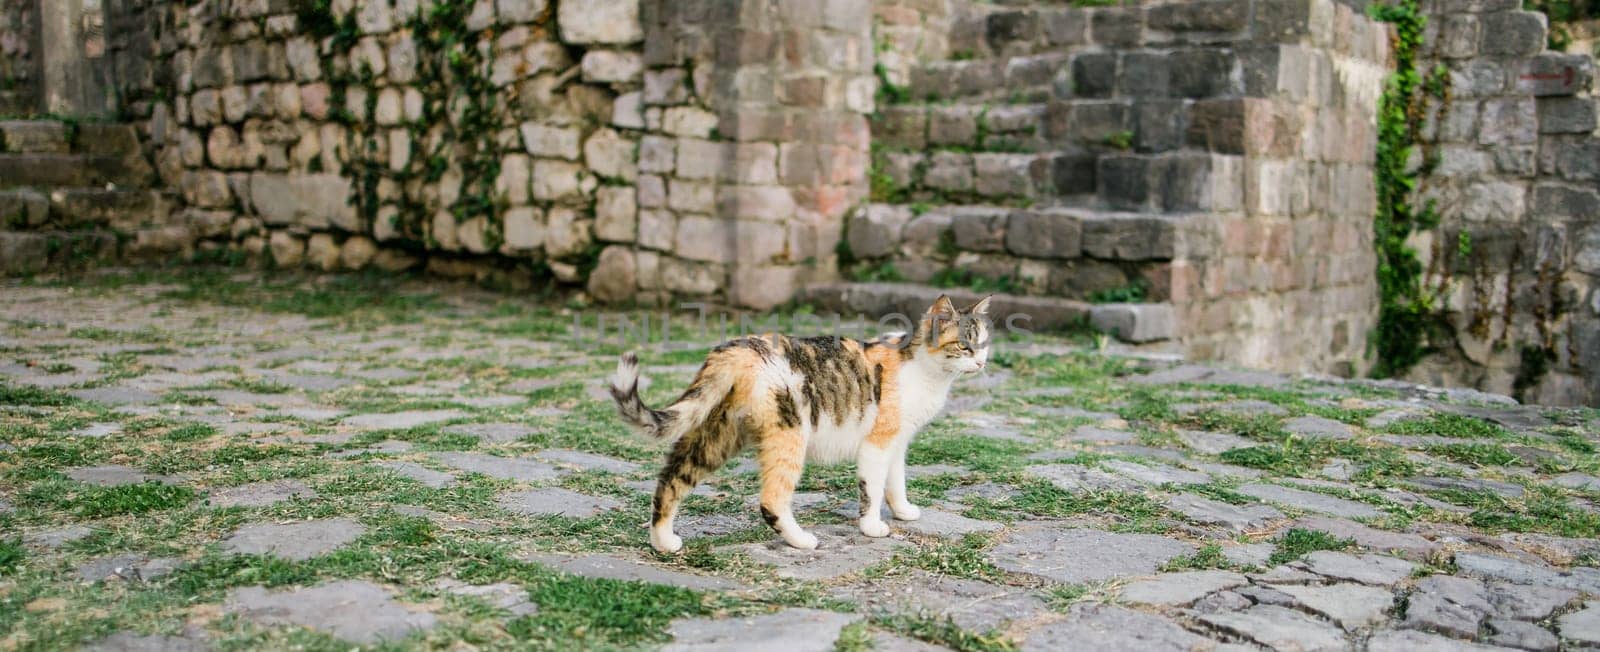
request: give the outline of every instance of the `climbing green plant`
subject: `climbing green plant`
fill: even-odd
[[[372,84],[375,75],[367,66],[334,66],[334,53],[348,54],[361,38],[353,16],[335,13],[331,0],[295,0],[296,15],[306,32],[323,42],[323,71],[330,84],[331,118],[345,127],[348,157],[341,174],[353,181],[352,203],[367,222],[376,224],[386,199],[381,193],[387,182],[399,196],[391,227],[401,238],[415,243],[428,240],[427,225],[436,211],[448,210],[459,224],[478,217],[486,218],[485,241],[492,246],[501,240],[501,216],[505,202],[494,190],[502,162],[495,138],[507,122],[509,107],[491,80],[490,31],[469,29],[466,24],[473,0],[435,0],[416,13],[407,24],[417,49],[415,81],[408,86],[422,94],[422,112],[393,127],[407,131],[413,154],[400,165],[391,166],[389,158],[378,156],[390,128],[376,125],[375,112],[379,94]],[[453,163],[459,168],[462,185],[456,199],[448,206],[435,206],[418,193],[441,182]],[[368,88],[361,116],[350,111],[347,101],[353,88]]]
[[[1377,209],[1374,218],[1376,273],[1380,297],[1379,317],[1374,342],[1377,358],[1373,373],[1381,378],[1401,374],[1418,362],[1426,352],[1426,334],[1433,322],[1437,295],[1423,284],[1424,267],[1417,251],[1406,242],[1414,232],[1436,228],[1440,217],[1432,201],[1419,207],[1414,202],[1420,172],[1409,167],[1413,149],[1419,145],[1419,132],[1428,96],[1428,86],[1416,65],[1417,51],[1422,42],[1425,20],[1416,0],[1400,0],[1396,4],[1368,6],[1372,18],[1395,25],[1393,48],[1395,70],[1389,77],[1378,104],[1378,132],[1375,167]]]

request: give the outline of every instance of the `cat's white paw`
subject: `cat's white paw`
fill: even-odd
[[[785,534],[783,537],[788,545],[801,550],[813,550],[817,548],[818,544],[818,540],[816,536],[804,530],[798,530],[791,534]]]
[[[920,519],[922,513],[919,507],[908,502],[898,506],[891,505],[891,510],[895,518],[902,521],[914,521]]]
[[[650,541],[652,546],[656,551],[669,554],[676,553],[682,550],[683,546],[682,538],[670,532],[662,533],[652,531],[650,535]]]
[[[863,534],[869,537],[879,538],[889,536],[891,531],[889,526],[880,519],[862,519],[860,522],[860,528]]]

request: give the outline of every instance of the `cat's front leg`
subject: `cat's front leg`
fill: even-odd
[[[908,445],[903,444],[898,446],[891,459],[887,477],[886,500],[895,518],[904,521],[915,521],[921,517],[921,509],[909,501],[906,489],[906,456]]]
[[[882,519],[881,515],[886,481],[893,458],[891,451],[883,449],[870,442],[862,446],[858,454],[858,469],[860,517],[859,524],[862,533],[870,537],[887,537],[890,533],[890,528]]]

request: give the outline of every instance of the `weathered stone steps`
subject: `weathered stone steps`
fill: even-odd
[[[135,226],[162,221],[169,210],[169,198],[161,192],[152,190],[82,187],[57,188],[45,191],[30,187],[0,189],[0,217],[7,226],[14,228],[77,228],[108,225]]]
[[[1102,211],[1058,206],[1021,208],[987,205],[910,206],[890,204],[870,204],[852,213],[846,223],[845,244],[852,262],[850,274],[861,280],[886,279],[936,285],[990,286],[1018,296],[1058,298],[1071,301],[1169,301],[1175,281],[1172,262],[1183,257],[1187,244],[1207,238],[1214,225],[1211,214],[1159,214]]]
[[[1024,329],[1030,331],[1062,330],[1089,326],[1130,342],[1143,343],[1172,339],[1174,323],[1170,306],[1163,304],[1112,304],[1096,305],[1070,299],[983,293],[961,288],[944,288],[921,284],[881,283],[829,283],[808,285],[803,298],[824,309],[846,314],[859,314],[877,318],[898,314],[913,317],[919,315],[940,295],[947,295],[958,305],[972,304],[985,296],[992,296],[990,312],[999,328]]]
[[[143,186],[151,180],[152,170],[141,160],[131,160],[121,155],[64,153],[0,153],[0,187],[32,186],[37,187],[97,187],[109,184],[120,186]]]
[[[53,270],[77,269],[93,263],[109,261],[115,257],[119,240],[112,232],[104,230],[46,231],[18,231],[0,230],[0,274],[30,274]]]

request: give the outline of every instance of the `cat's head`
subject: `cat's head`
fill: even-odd
[[[991,297],[986,297],[964,309],[958,309],[947,296],[941,295],[927,310],[920,321],[916,340],[921,348],[916,355],[925,356],[948,373],[970,373],[982,370],[989,358],[991,324],[988,315]]]

